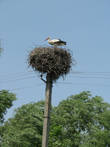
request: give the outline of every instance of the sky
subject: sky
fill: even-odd
[[[91,0],[93,1],[85,0],[53,0],[55,1],[49,0],[0,0],[0,34],[1,46],[3,49],[2,55],[0,57],[0,90],[5,89],[16,94],[17,100],[13,103],[13,107],[9,109],[7,114],[6,119],[14,115],[14,109],[18,108],[24,104],[40,101],[45,99],[45,84],[40,79],[39,74],[34,72],[28,65],[27,59],[30,52],[32,50],[37,46],[43,45],[44,46],[49,44],[43,40],[49,36],[53,39],[54,38],[60,38],[68,43],[67,44],[66,48],[70,50],[72,56],[76,61],[76,65],[71,67],[73,68],[68,75],[64,79],[60,78],[53,86],[52,99],[52,104],[55,106],[59,104],[59,102],[65,99],[71,95],[77,94],[83,91],[90,91],[93,96],[97,95],[103,97],[104,101],[110,103],[110,93],[109,95],[110,87],[110,24],[110,0]]]

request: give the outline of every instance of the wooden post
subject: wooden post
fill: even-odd
[[[46,88],[45,95],[45,103],[44,118],[43,128],[42,143],[42,147],[48,147],[48,143],[49,129],[50,117],[51,103],[52,88],[52,80],[51,75],[47,74]]]

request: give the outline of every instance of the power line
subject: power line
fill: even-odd
[[[34,74],[34,72],[32,73],[32,71],[27,71],[29,72],[20,72],[12,73],[8,73],[0,74],[0,78],[7,77],[11,77],[12,75],[12,77],[25,75],[31,74]]]
[[[18,81],[23,80],[36,78],[38,76],[32,75],[24,75],[26,76],[22,75],[24,76],[19,76],[14,78],[2,79],[1,78],[0,82],[5,83]],[[86,78],[91,79],[106,79],[106,80],[110,79],[110,75],[109,77],[103,76],[104,77],[100,76],[102,77],[98,76],[97,77],[95,76],[75,76],[77,75],[71,77],[76,78],[88,79]]]
[[[35,72],[30,70],[31,71],[26,72],[22,72],[10,73],[6,73],[0,74],[0,78],[2,76],[15,76],[24,74],[28,74],[35,73]],[[70,74],[107,74],[105,75],[110,74],[110,72],[83,72],[75,71],[71,71]],[[37,73],[38,72],[36,72],[36,73]]]
[[[103,71],[99,72],[95,71],[91,72],[81,71],[73,71],[70,73],[94,73],[92,74],[97,73],[109,73],[110,75],[110,72],[101,72]]]
[[[110,76],[110,72],[70,72],[70,74],[72,74],[77,75],[75,74],[80,75],[101,75]]]
[[[17,81],[22,80],[31,79],[36,77],[34,76],[30,76],[22,78],[12,79],[1,81],[0,82],[4,83]]]
[[[24,87],[20,87],[16,88],[8,89],[10,91],[14,91],[23,90],[28,88],[32,88],[36,86],[41,86],[43,84],[36,84],[38,85]]]
[[[110,79],[110,77],[95,77],[85,76],[87,77],[83,76],[74,76],[74,78],[85,78],[94,79],[92,78],[99,79]]]
[[[56,84],[61,84],[66,85],[64,84],[69,85],[74,85],[74,87],[79,86],[83,87],[82,86],[82,85],[84,86],[93,85],[91,86],[105,87],[110,87],[110,85],[106,85],[102,83],[103,84],[93,83],[79,83],[65,82],[59,82]],[[26,89],[35,87],[36,86],[42,86],[42,82],[41,84],[39,84],[32,86],[22,87],[14,88],[10,89],[10,88],[7,90],[12,91],[17,91]],[[90,86],[89,88],[91,88]]]
[[[27,71],[29,72],[24,72],[10,73],[4,73],[1,75],[0,73],[0,77],[9,76],[17,76],[31,74],[35,74],[35,72],[31,71]],[[92,75],[97,74],[95,75],[100,74],[106,75],[110,74],[110,72],[85,72],[81,71],[83,72],[77,71],[71,71],[70,74],[79,74],[77,75],[82,74],[87,74],[87,75],[92,74],[94,74]]]
[[[27,72],[21,72],[8,74],[0,76],[1,80],[0,78],[0,82],[5,83],[17,81],[23,80],[36,78],[37,77],[37,73],[35,77],[35,73],[31,71]],[[70,76],[71,74],[73,78],[80,78],[84,79],[82,78],[86,79],[88,78],[89,79],[110,79],[110,72],[70,72]]]

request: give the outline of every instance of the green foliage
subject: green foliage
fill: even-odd
[[[44,106],[44,102],[37,102],[39,103],[29,104],[23,105],[22,107],[17,109],[16,112],[16,116],[15,114],[14,118],[8,120],[2,128],[3,135],[2,140],[2,144],[0,144],[4,147],[37,147],[41,147],[41,143],[42,129],[42,125],[43,119],[42,121],[43,116]]]
[[[98,96],[92,97],[90,93],[91,92],[82,92],[82,93],[68,97],[67,100],[62,101],[56,108],[54,108],[51,121],[51,127],[49,143],[49,147],[53,147],[51,146],[58,147],[105,147],[110,144],[110,105],[106,103],[104,103],[102,98]]]
[[[93,96],[89,93],[91,92],[82,92],[82,93],[75,95],[73,95],[64,100],[56,107],[52,108],[51,117],[51,122],[49,140],[49,147],[105,147],[110,146],[110,104],[104,102],[102,98],[98,96],[92,97]],[[1,142],[2,142],[1,146],[4,147],[41,147],[41,142],[43,119],[44,106],[44,102],[37,102],[39,103],[29,104],[23,105],[22,107],[17,109],[16,112],[15,116],[7,121],[2,128],[2,138]]]
[[[0,90],[0,123],[3,123],[4,119],[4,118],[5,113],[6,115],[7,109],[11,107],[14,100],[16,100],[16,98],[15,94],[11,93],[6,90],[2,90],[1,92]]]

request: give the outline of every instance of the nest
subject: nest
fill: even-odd
[[[51,75],[53,81],[58,79],[60,76],[64,76],[65,75],[69,72],[71,68],[72,62],[71,54],[66,49],[57,47],[38,47],[36,48],[30,52],[28,60],[29,66],[30,66],[36,71],[38,71],[43,74],[47,74]]]

